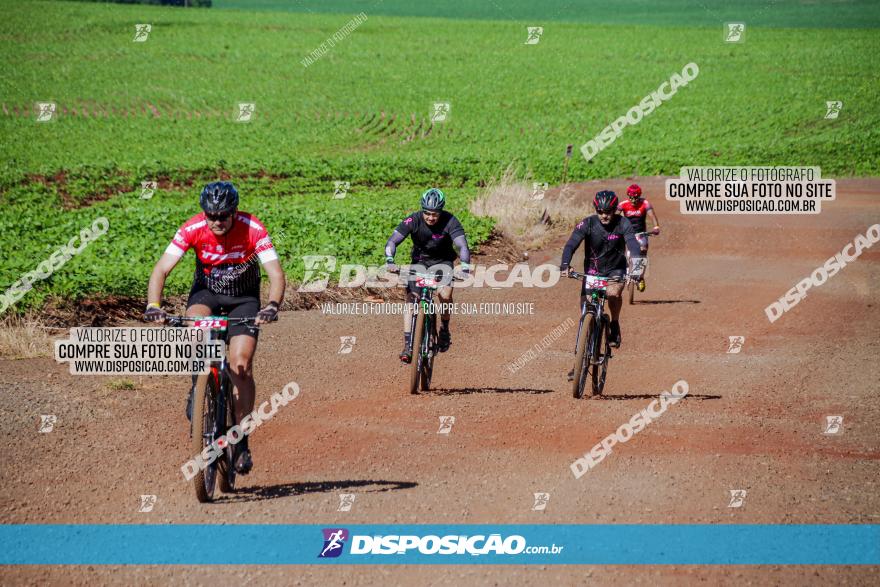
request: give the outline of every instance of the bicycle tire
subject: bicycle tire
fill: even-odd
[[[428,355],[425,360],[421,369],[420,384],[422,391],[429,391],[433,370],[434,361],[436,356],[436,320],[432,320],[430,329],[426,327],[426,335],[428,338]]]
[[[192,421],[193,431],[191,441],[191,447],[193,454],[199,455],[210,442],[206,444],[206,437],[211,431],[214,419],[213,410],[216,384],[210,372],[198,376],[194,389]],[[193,480],[196,496],[199,502],[206,503],[213,501],[214,489],[216,477],[216,461],[197,473]]]
[[[412,360],[409,387],[410,394],[417,394],[419,386],[423,365],[421,349],[422,349],[422,340],[425,334],[425,315],[420,303],[415,306],[416,315],[415,324],[412,333],[412,349],[413,353]]]
[[[230,443],[224,451],[223,457],[218,459],[219,486],[222,493],[234,493],[235,489],[236,473],[234,464],[234,460],[236,453],[235,448],[239,445],[234,445]],[[226,403],[226,415],[225,424],[222,428],[227,431],[233,426],[235,421],[234,414],[234,400],[232,392],[228,392]]]
[[[610,355],[610,345],[609,341],[610,329],[610,325],[609,320],[603,320],[602,328],[597,329],[597,334],[592,354],[592,395],[597,396],[601,395],[604,388],[607,375],[608,360]],[[604,348],[604,356],[602,353]]]
[[[634,296],[637,285],[634,280],[630,279],[627,286],[628,292],[628,304],[633,306],[634,302]]]
[[[591,313],[585,317],[584,323],[579,334],[575,358],[573,385],[573,397],[576,399],[582,399],[584,392],[586,374],[588,367],[587,363],[588,357],[586,351],[589,345],[589,340],[592,334],[593,326],[595,320]]]

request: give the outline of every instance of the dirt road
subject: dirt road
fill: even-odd
[[[622,316],[623,344],[611,363],[605,400],[573,400],[565,375],[572,363],[574,328],[513,374],[505,367],[577,312],[577,283],[570,279],[552,288],[473,289],[456,292],[456,302],[480,304],[491,302],[534,303],[533,315],[453,317],[453,348],[438,359],[432,392],[412,397],[405,390],[407,371],[396,359],[401,341],[399,316],[328,316],[318,310],[283,313],[279,323],[264,329],[256,362],[259,401],[294,380],[303,393],[251,437],[255,467],[238,494],[200,506],[179,468],[190,457],[184,408],[185,377],[133,377],[137,390],[110,390],[106,377],[72,376],[52,359],[1,361],[5,449],[0,506],[3,523],[315,523],[338,524],[377,523],[879,523],[880,449],[877,354],[880,349],[880,245],[868,250],[772,324],[763,309],[880,218],[880,180],[840,180],[837,199],[816,216],[684,216],[662,197],[662,178],[638,178],[658,213],[664,233],[652,241],[648,289]],[[732,584],[878,584],[878,568],[804,567],[454,567],[213,567],[28,567],[0,570],[3,584],[187,583],[255,579],[257,584],[369,583],[412,584],[538,584],[554,578],[565,584],[639,582],[678,584],[682,578]],[[581,478],[575,480],[568,465],[681,378],[687,380],[691,394]],[[558,262],[562,242],[530,256],[530,263]],[[605,185],[624,193],[628,179],[578,185],[585,195]],[[55,414],[59,419],[52,433],[38,434],[39,414]],[[828,415],[843,415],[843,434],[823,434]],[[551,493],[546,511],[532,511],[534,491]],[[152,513],[137,512],[141,494],[158,496]],[[356,494],[351,512],[338,512],[339,493]],[[351,354],[338,354],[341,336],[357,337]],[[438,434],[441,415],[456,417],[451,434]],[[745,336],[740,354],[727,353],[729,336]],[[734,489],[748,491],[741,508],[728,507]]]

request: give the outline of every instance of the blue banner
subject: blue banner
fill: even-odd
[[[880,565],[880,525],[684,525],[194,525],[0,525],[0,564],[48,565],[155,564],[613,564],[666,564],[739,565],[767,564]]]

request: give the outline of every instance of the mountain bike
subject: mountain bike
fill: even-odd
[[[413,355],[410,370],[409,390],[411,394],[417,394],[420,387],[422,391],[429,391],[435,358],[438,352],[437,347],[438,329],[433,300],[436,290],[443,286],[436,272],[423,273],[412,271],[402,274],[406,277],[415,278],[416,287],[419,288],[419,298],[414,306],[411,321],[411,326]],[[462,281],[454,277],[453,281]]]
[[[208,372],[195,376],[192,406],[191,431],[191,451],[197,455],[227,433],[237,422],[235,414],[232,382],[228,372],[228,363],[224,355],[222,361],[213,361]],[[222,454],[204,469],[199,471],[193,479],[196,496],[199,502],[206,503],[214,499],[215,485],[218,479],[221,493],[233,493],[235,489],[236,475],[234,464],[237,455],[234,444],[226,441]],[[208,316],[202,317],[168,316],[166,323],[173,327],[185,327],[191,322],[193,327],[210,329],[210,340],[221,340],[228,346],[228,327],[241,324],[254,325],[255,317],[243,317],[230,320],[227,316]]]
[[[627,292],[628,304],[633,306],[634,302],[634,296],[637,290],[639,280],[633,280],[628,277],[624,287]],[[641,238],[644,237],[646,248],[647,246],[647,240],[649,237],[658,236],[650,232],[640,232],[635,235],[637,239],[639,239],[641,245]],[[645,265],[644,269],[646,270],[647,264],[647,251],[643,252]],[[629,259],[629,254],[627,251],[627,256]]]
[[[606,381],[608,364],[612,356],[610,344],[610,316],[605,313],[608,281],[607,277],[584,274],[572,270],[568,273],[570,278],[581,280],[585,283],[586,295],[581,307],[581,314],[576,342],[573,388],[573,396],[580,400],[584,394],[587,377],[591,378],[592,395],[601,395]]]

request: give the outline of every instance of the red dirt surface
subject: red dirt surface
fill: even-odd
[[[293,380],[303,393],[252,435],[255,466],[237,494],[201,506],[179,469],[191,457],[184,413],[186,377],[129,377],[138,389],[112,391],[106,377],[69,375],[67,366],[50,359],[2,361],[4,442],[2,523],[148,523],[152,524],[569,523],[880,523],[880,450],[877,355],[880,350],[880,245],[868,250],[771,325],[763,309],[880,219],[880,179],[839,180],[837,197],[816,216],[684,216],[663,197],[662,178],[636,178],[659,213],[663,234],[652,241],[647,291],[622,314],[623,344],[611,362],[605,400],[573,400],[565,375],[572,363],[574,328],[512,375],[505,367],[577,312],[577,283],[568,279],[551,288],[471,289],[456,292],[456,302],[533,302],[533,316],[454,316],[452,349],[437,360],[433,391],[412,397],[405,389],[408,372],[396,359],[401,341],[400,316],[330,316],[318,310],[282,313],[279,323],[264,328],[256,359],[258,403]],[[7,567],[0,570],[2,584],[225,584],[248,580],[258,584],[540,584],[682,584],[879,584],[877,567],[779,567],[611,566],[557,567],[547,566],[318,567]],[[689,382],[690,394],[580,479],[574,479],[568,465],[681,378]],[[530,264],[558,263],[562,243],[530,255]],[[602,186],[624,192],[631,178],[573,186],[587,195]],[[844,433],[836,436],[822,434],[827,415],[843,415]],[[38,434],[39,414],[57,414],[54,432]],[[531,511],[534,491],[552,494],[546,511]],[[152,513],[137,513],[140,494],[159,496]],[[732,488],[748,490],[743,508],[728,508]],[[351,512],[336,512],[341,492],[357,495]],[[746,336],[741,354],[727,354],[728,336]],[[352,353],[339,355],[340,336],[358,337]],[[440,415],[456,419],[449,436],[437,434]]]

